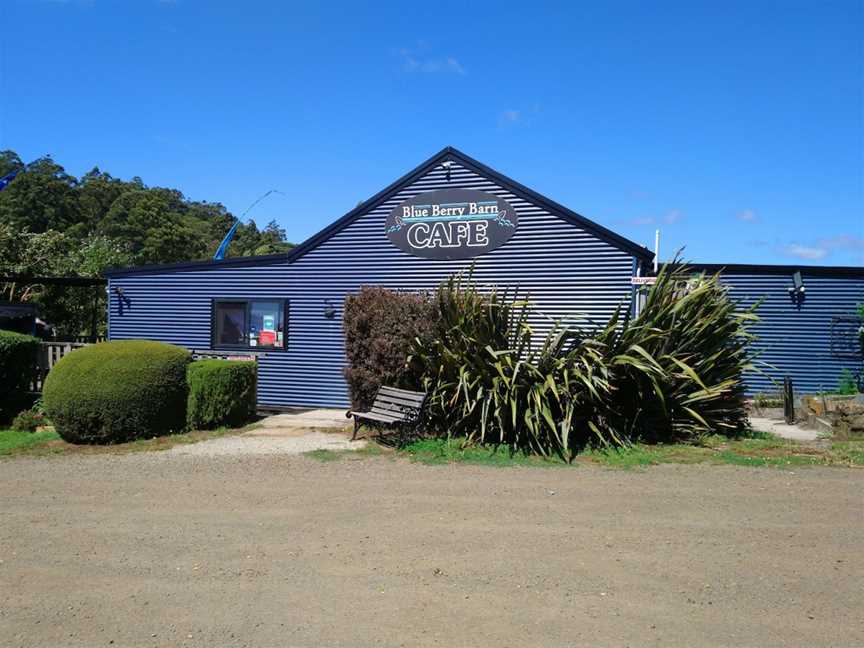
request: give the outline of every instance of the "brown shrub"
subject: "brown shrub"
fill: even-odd
[[[438,319],[438,311],[431,295],[427,293],[399,292],[379,287],[362,286],[359,293],[346,297],[343,324],[348,364],[344,371],[349,386],[353,410],[369,410],[378,389],[382,384],[416,389],[420,378],[406,362],[414,339],[427,337]]]

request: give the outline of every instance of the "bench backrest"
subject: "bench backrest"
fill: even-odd
[[[417,392],[384,386],[380,386],[371,410],[372,413],[397,417],[407,422],[416,421],[419,417],[427,395],[422,392]]]

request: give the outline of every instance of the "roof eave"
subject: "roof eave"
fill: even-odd
[[[828,266],[781,264],[701,263],[681,263],[676,265],[688,267],[698,271],[714,273],[718,272],[730,274],[763,274],[790,275],[799,271],[804,275],[815,276],[824,276],[854,278],[864,279],[864,266]]]

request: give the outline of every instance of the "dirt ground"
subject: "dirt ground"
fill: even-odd
[[[791,471],[720,466],[664,465],[637,472],[594,468],[497,468],[460,465],[427,466],[379,456],[322,463],[306,457],[203,457],[150,454],[0,460],[0,646],[200,646],[204,647],[523,646],[864,646],[864,470],[812,468]]]

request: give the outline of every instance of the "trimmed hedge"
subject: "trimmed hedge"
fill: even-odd
[[[257,403],[256,398],[257,369],[255,362],[208,359],[191,363],[187,370],[187,380],[189,389],[187,407],[187,422],[191,429],[211,429],[222,426],[239,427],[250,421],[255,415]]]
[[[187,398],[186,369],[192,356],[184,349],[165,343],[143,340],[129,340],[96,344],[76,350],[61,359],[47,376],[43,391],[44,408],[59,435],[67,442],[81,444],[112,444],[184,431],[186,420],[186,402]]]
[[[382,384],[415,388],[420,379],[415,368],[408,365],[407,361],[415,339],[428,337],[440,318],[437,306],[431,294],[414,292],[398,292],[380,287],[362,286],[359,293],[347,296],[344,308],[343,325],[348,366],[343,370],[349,387],[353,409],[364,411],[371,407],[378,389]]]
[[[35,367],[40,341],[34,337],[10,331],[0,330],[0,421],[8,420],[24,407],[29,405],[26,401],[30,383],[34,376]]]

